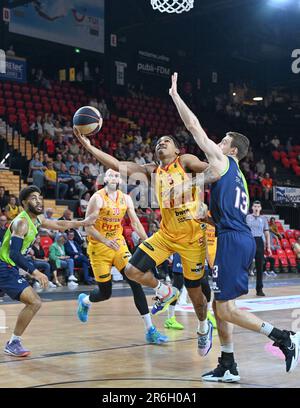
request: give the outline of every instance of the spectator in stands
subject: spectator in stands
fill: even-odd
[[[45,180],[47,181],[47,185],[55,189],[56,194],[54,195],[60,199],[64,199],[68,190],[68,184],[64,183],[61,178],[57,178],[57,174],[53,166],[53,162],[49,161],[47,165],[47,168],[44,174],[45,176]]]
[[[89,165],[89,169],[91,174],[93,177],[97,177],[101,170],[99,163],[95,157],[92,157],[91,162]]]
[[[90,276],[89,271],[90,266],[89,259],[84,255],[80,246],[75,240],[74,242],[74,232],[73,230],[69,230],[67,234],[67,236],[68,240],[65,242],[64,246],[66,255],[68,255],[74,261],[75,267],[82,267],[83,271],[83,275],[84,281],[87,285],[90,285],[94,283],[94,279]]]
[[[49,262],[49,258],[46,257],[43,249],[40,244],[41,240],[40,236],[38,234],[33,244],[29,251],[29,254],[32,260],[34,265],[39,271],[43,271],[48,278],[49,282],[49,288],[53,288],[57,286],[53,284],[51,280],[51,267]]]
[[[55,144],[52,136],[47,132],[45,132],[46,136],[43,143],[43,151],[48,153],[47,154],[51,157],[53,157],[55,153]]]
[[[297,238],[297,242],[294,242],[293,247],[293,249],[296,255],[297,260],[300,261],[300,236]]]
[[[55,128],[53,123],[50,117],[47,117],[44,124],[44,131],[47,132],[53,137],[55,136]]]
[[[3,238],[7,229],[7,217],[4,215],[0,215],[0,246],[3,240]]]
[[[265,174],[266,169],[266,165],[263,159],[261,159],[256,165],[256,169],[259,174]]]
[[[89,168],[88,164],[88,159],[86,155],[84,154],[85,155],[80,155],[81,158],[80,161],[78,159],[78,168],[80,173],[83,173],[85,167],[88,167]]]
[[[279,136],[273,136],[275,137],[271,140],[270,144],[277,150],[280,145],[280,141],[278,137]]]
[[[41,152],[42,161],[44,166],[46,167],[48,163],[48,162],[52,161],[52,158],[49,157],[48,153],[43,153]]]
[[[121,161],[125,161],[127,157],[125,151],[121,142],[120,141],[117,145],[117,149],[115,150],[114,157]],[[108,148],[106,152],[109,153]],[[104,148],[101,150],[105,151]]]
[[[29,176],[32,176],[33,182],[33,184],[42,189],[44,185],[44,173],[45,167],[43,164],[42,160],[40,160],[40,156],[38,152],[36,152],[33,157],[29,164]]]
[[[68,170],[70,169],[70,166],[74,166],[76,170],[77,173],[78,169],[78,163],[74,160],[74,156],[72,154],[68,154],[68,157],[66,163],[65,163]]]
[[[40,115],[38,115],[35,122],[31,123],[29,130],[33,133],[34,137],[34,141],[36,145],[40,139],[41,140],[43,136],[43,129],[42,116]]]
[[[275,262],[275,258],[273,256],[269,255],[269,256],[265,254],[264,259],[264,272],[267,277],[276,277],[277,275],[274,271]],[[270,267],[269,271],[266,270],[267,264],[268,263],[270,263]]]
[[[271,199],[272,198],[271,196],[272,192],[273,182],[272,178],[271,178],[269,173],[266,173],[264,178],[262,178],[261,183],[263,189],[264,197],[266,201]]]
[[[61,166],[63,163],[62,158],[62,154],[59,153],[56,155],[56,159],[53,164],[54,165],[54,169],[58,172],[61,171]]]
[[[269,227],[270,235],[271,249],[274,250],[279,249],[281,248],[280,244],[279,239],[283,238],[282,237],[275,222],[275,218],[273,217],[270,218]]]
[[[47,208],[45,211],[44,215],[46,219],[53,220],[54,220],[53,216],[54,212],[52,208]]]
[[[55,121],[54,130],[54,134],[55,138],[57,138],[61,135],[63,135],[63,130],[59,121],[57,120]]]
[[[95,190],[94,189],[95,179],[96,179],[91,173],[89,167],[90,166],[85,166],[83,170],[82,176],[81,176],[83,184],[84,184],[89,191]]]
[[[75,187],[75,183],[68,170],[65,164],[63,162],[61,165],[61,170],[62,171],[58,172],[58,181],[63,183],[67,185],[68,187],[68,193],[71,197],[74,192]]]
[[[71,143],[68,148],[70,153],[75,156],[77,156],[79,154],[80,150],[79,146],[76,142],[75,136],[73,139],[72,137]]]
[[[148,145],[145,148],[145,159],[147,163],[152,163],[153,161],[153,153]]]
[[[66,143],[63,139],[63,136],[61,135],[59,135],[57,139],[55,141],[55,150],[57,154],[59,153],[63,155],[66,155],[68,152],[68,147]]]
[[[5,208],[5,215],[8,221],[12,221],[22,210],[17,204],[17,199],[14,195],[10,195],[8,204],[7,205]]]
[[[98,104],[98,108],[100,112],[102,115],[103,119],[109,119],[110,114],[106,103],[104,99],[102,99]]]
[[[71,167],[70,165],[69,173],[73,180],[74,180],[75,186],[75,193],[78,194],[78,198],[80,199],[83,193],[87,191],[87,187],[83,184],[81,177],[78,173],[73,165]],[[74,199],[74,196],[73,197]]]
[[[58,233],[55,238],[55,242],[50,246],[49,251],[49,258],[54,264],[56,269],[63,269],[66,273],[68,278],[68,282],[71,283],[71,286],[78,286],[76,277],[74,275],[74,261],[70,257],[66,255],[64,245],[65,241],[66,242],[64,234]]]
[[[5,193],[5,188],[4,186],[0,186],[0,212],[5,210],[6,205],[7,205],[9,200],[9,196]]]
[[[126,152],[127,160],[134,160],[135,156],[135,151],[133,143],[129,143],[125,151]]]
[[[90,201],[91,195],[89,192],[86,192],[83,196],[80,201],[80,208],[81,212],[83,215],[84,218],[85,216],[85,215],[89,201]]]
[[[74,239],[82,248],[83,243],[84,245],[84,240],[79,230],[71,230],[73,231],[75,236]],[[72,212],[68,209],[66,209],[63,214],[63,216],[58,219],[61,220],[67,220],[71,221],[73,219],[73,215]],[[66,232],[68,232],[67,230]]]
[[[142,165],[146,164],[146,162],[144,158],[145,157],[142,157],[141,151],[137,151],[136,155],[134,159],[135,163],[140,164],[138,165]]]
[[[157,223],[158,222],[151,222],[149,225],[148,237],[150,237],[155,233],[158,231],[159,227]]]
[[[67,121],[65,127],[64,125],[63,132],[65,141],[67,141],[67,142],[73,138],[73,130],[71,126],[71,122],[69,121]]]

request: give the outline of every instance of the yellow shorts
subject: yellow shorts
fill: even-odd
[[[89,257],[95,279],[98,282],[106,282],[111,280],[111,269],[114,265],[120,272],[124,269],[128,263],[131,256],[131,254],[126,244],[122,242],[118,251],[116,251],[99,242],[98,244],[90,243],[88,245],[87,252]]]
[[[216,255],[217,243],[217,239],[214,239],[216,240],[212,243],[207,243],[207,256],[206,258],[208,262],[209,266],[211,269],[213,268]]]
[[[201,238],[201,239],[192,243],[178,243],[171,241],[160,229],[159,231],[142,243],[142,244],[138,247],[154,260],[157,266],[167,259],[172,253],[177,253],[181,256],[184,277],[189,280],[200,280],[204,275],[204,271],[206,252],[205,238]]]

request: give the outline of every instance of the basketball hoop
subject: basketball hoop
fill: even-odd
[[[151,0],[151,4],[154,10],[159,10],[160,12],[175,13],[179,14],[185,11],[188,11],[192,9],[194,5],[194,0]]]

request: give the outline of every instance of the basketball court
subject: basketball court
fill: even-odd
[[[219,343],[218,336],[214,336],[213,348],[205,359],[197,355],[196,319],[191,305],[178,306],[177,319],[185,325],[185,331],[170,331],[163,328],[164,314],[155,318],[155,323],[161,331],[169,336],[170,342],[163,346],[148,345],[145,341],[143,323],[137,314],[127,285],[122,283],[114,284],[113,299],[94,306],[87,324],[80,323],[76,316],[76,301],[77,291],[60,291],[41,293],[44,305],[30,326],[24,337],[24,343],[33,352],[29,358],[21,359],[2,354],[0,358],[1,387],[70,388],[156,388],[276,388],[299,387],[299,377],[298,368],[291,375],[285,373],[285,362],[280,354],[265,337],[239,328],[235,328],[235,342],[236,356],[242,380],[239,384],[205,383],[200,380],[201,373],[214,369],[219,353]],[[300,329],[300,279],[290,275],[271,280],[266,280],[266,298],[257,298],[252,288],[248,295],[239,300],[240,307],[256,310],[258,316],[273,323],[278,327]],[[0,306],[6,315],[6,334],[1,330],[1,348],[9,337],[21,305],[11,303],[6,296]],[[149,306],[152,302],[150,294],[148,298]]]

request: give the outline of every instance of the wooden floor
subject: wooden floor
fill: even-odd
[[[195,329],[197,323],[193,313],[178,312],[178,318],[185,326],[185,330],[177,332],[169,331],[170,343],[164,346],[146,345],[144,338],[143,323],[137,314],[131,297],[119,297],[94,306],[87,324],[80,323],[76,317],[76,301],[72,300],[44,302],[43,306],[23,337],[24,345],[32,351],[31,356],[23,360],[0,354],[0,387],[71,387],[76,388],[83,387],[104,388],[108,387],[129,388],[149,387],[200,388],[228,387],[232,388],[249,387],[300,387],[300,366],[291,374],[285,374],[285,362],[265,351],[265,345],[269,342],[267,337],[238,328],[235,329],[235,342],[236,356],[240,370],[241,384],[214,384],[201,382],[200,375],[216,366],[219,349],[219,338],[215,335],[213,348],[206,358],[199,357],[197,353]],[[262,318],[283,328],[290,328],[293,320],[292,315],[293,309],[256,313]],[[6,313],[8,330],[0,335],[1,348],[10,337],[18,313],[22,306],[18,304],[0,304],[0,309]],[[300,286],[267,289],[268,296],[300,295]],[[163,317],[159,316],[155,319],[156,325],[163,331]],[[255,296],[252,289],[248,297]]]

